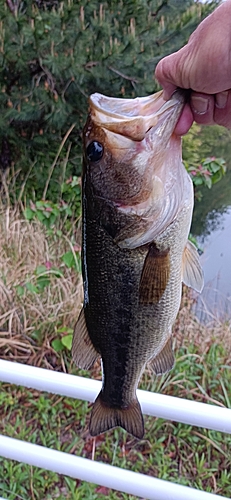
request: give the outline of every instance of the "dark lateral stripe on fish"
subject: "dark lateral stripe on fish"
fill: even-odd
[[[96,399],[92,410],[89,427],[90,433],[93,437],[119,425],[127,431],[127,432],[140,439],[143,438],[144,432],[144,425],[143,418],[140,406],[137,397],[127,408],[123,409],[110,407],[103,402],[102,397],[102,390]]]
[[[172,351],[172,339],[170,338],[165,345],[161,352],[156,356],[151,359],[148,364],[155,374],[158,375],[165,373],[169,371],[173,368],[175,362],[174,355]]]
[[[151,244],[147,255],[144,264],[141,277],[139,288],[139,303],[145,305],[155,304],[159,302],[166,288],[169,278],[170,272],[170,268],[169,249],[163,251],[159,251],[155,244]]]

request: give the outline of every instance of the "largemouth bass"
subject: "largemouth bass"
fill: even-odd
[[[184,94],[178,90],[168,102],[163,101],[162,92],[144,98],[128,99],[110,98],[97,93],[90,96],[90,113],[83,132],[84,152],[82,187],[83,230],[82,239],[82,261],[84,292],[84,304],[75,328],[72,351],[74,361],[80,368],[89,369],[99,356],[102,360],[103,374],[102,389],[93,406],[90,421],[90,432],[93,436],[119,425],[138,438],[142,438],[144,431],[143,417],[136,393],[139,380],[148,361],[155,374],[161,374],[170,370],[174,364],[174,356],[172,350],[172,326],[179,310],[182,290],[182,282],[198,291],[203,288],[203,276],[196,249],[188,240],[193,208],[193,185],[181,161],[181,140],[173,132],[184,103]]]

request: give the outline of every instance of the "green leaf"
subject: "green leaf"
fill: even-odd
[[[16,286],[16,292],[19,297],[23,296],[25,292],[25,287],[20,285]]]
[[[50,217],[48,221],[47,222],[49,227],[53,226],[57,218],[57,217],[54,213],[50,213]]]
[[[35,214],[34,210],[33,212],[29,207],[26,207],[23,213],[24,213],[24,217],[28,220],[32,220],[34,218]]]
[[[49,272],[49,274],[53,274],[55,277],[60,278],[64,276],[62,271],[60,269],[56,268],[52,268]]]
[[[44,210],[44,201],[41,201],[39,200],[35,202],[36,208],[39,210]]]
[[[214,184],[221,180],[221,179],[223,175],[223,174],[220,170],[218,171],[212,176],[212,180],[213,184]]]
[[[52,212],[44,210],[43,213],[44,218],[49,219],[50,219],[50,218],[52,214]]]
[[[63,336],[61,340],[62,344],[69,350],[71,350],[72,346],[72,342],[73,336],[72,334],[68,334],[70,335]]]
[[[76,267],[75,266],[75,259],[72,251],[69,251],[64,254],[63,255],[61,258],[62,260],[68,268]]]
[[[62,333],[73,334],[73,329],[71,328],[69,328],[65,326],[64,327],[58,328],[57,331],[58,333]]]
[[[59,216],[60,212],[60,210],[57,206],[53,205],[50,207],[48,207],[52,209],[52,211],[48,211],[47,213],[54,214],[55,216]]]
[[[41,274],[47,273],[47,269],[44,265],[41,265],[37,266],[37,267],[35,271],[35,273],[37,276]]]
[[[206,175],[205,174],[204,179],[205,185],[210,189],[211,189],[213,182],[212,183],[212,178],[210,176]]]
[[[38,288],[33,284],[29,282],[28,282],[26,283],[25,284],[25,285],[28,291],[30,291],[30,292],[38,294],[39,292]]]
[[[64,345],[62,343],[60,339],[54,339],[51,343],[52,347],[57,353],[62,351],[64,349]]]
[[[49,277],[45,276],[39,276],[37,279],[37,283],[36,283],[39,290],[40,291],[44,291],[44,290],[48,285],[49,287],[50,281]]]
[[[69,216],[73,215],[72,214],[72,210],[68,205],[65,209],[66,214]]]
[[[36,204],[36,208],[40,210],[44,210],[44,201],[36,201],[35,206]]]
[[[202,185],[203,183],[203,179],[200,177],[193,177],[193,182],[195,186]]]
[[[43,212],[37,211],[36,214],[37,217],[40,222],[45,223],[45,220]]]
[[[213,172],[211,173],[215,173],[220,170],[220,165],[214,162],[212,162],[209,167],[209,171],[210,170]]]
[[[72,188],[73,187],[78,185],[79,187],[80,183],[80,177],[75,176],[74,175],[71,183]]]
[[[31,336],[34,340],[39,341],[41,341],[42,335],[40,330],[34,330],[33,332],[32,330]]]

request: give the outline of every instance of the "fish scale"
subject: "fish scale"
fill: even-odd
[[[102,389],[93,406],[90,422],[90,434],[96,435],[118,425],[137,437],[142,438],[144,431],[144,423],[136,392],[139,381],[147,362],[155,374],[163,373],[171,369],[174,363],[171,338],[172,326],[179,310],[182,290],[182,281],[200,292],[203,285],[203,276],[196,249],[188,240],[193,208],[193,190],[192,183],[181,161],[181,141],[174,134],[174,128],[184,103],[184,96],[179,92],[165,104],[160,93],[139,100],[115,99],[96,94],[90,97],[90,112],[84,131],[83,194],[83,230],[82,261],[84,292],[84,304],[74,331],[72,353],[76,365],[87,370],[100,356],[102,360],[103,376]]]

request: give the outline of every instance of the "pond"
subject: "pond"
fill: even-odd
[[[223,157],[227,163],[227,172],[224,178],[219,182],[213,186],[211,190],[205,188],[201,189],[202,194],[202,198],[200,202],[196,202],[195,206],[191,231],[198,241],[199,247],[203,249],[203,253],[200,259],[204,271],[205,281],[205,286],[203,291],[196,304],[196,313],[201,322],[205,322],[218,318],[222,320],[231,318],[231,133],[226,131],[220,133],[219,141],[214,140],[214,134],[208,131],[208,135],[211,134],[211,142],[207,138],[201,147],[201,157],[210,156]],[[206,130],[203,135],[206,136]]]

